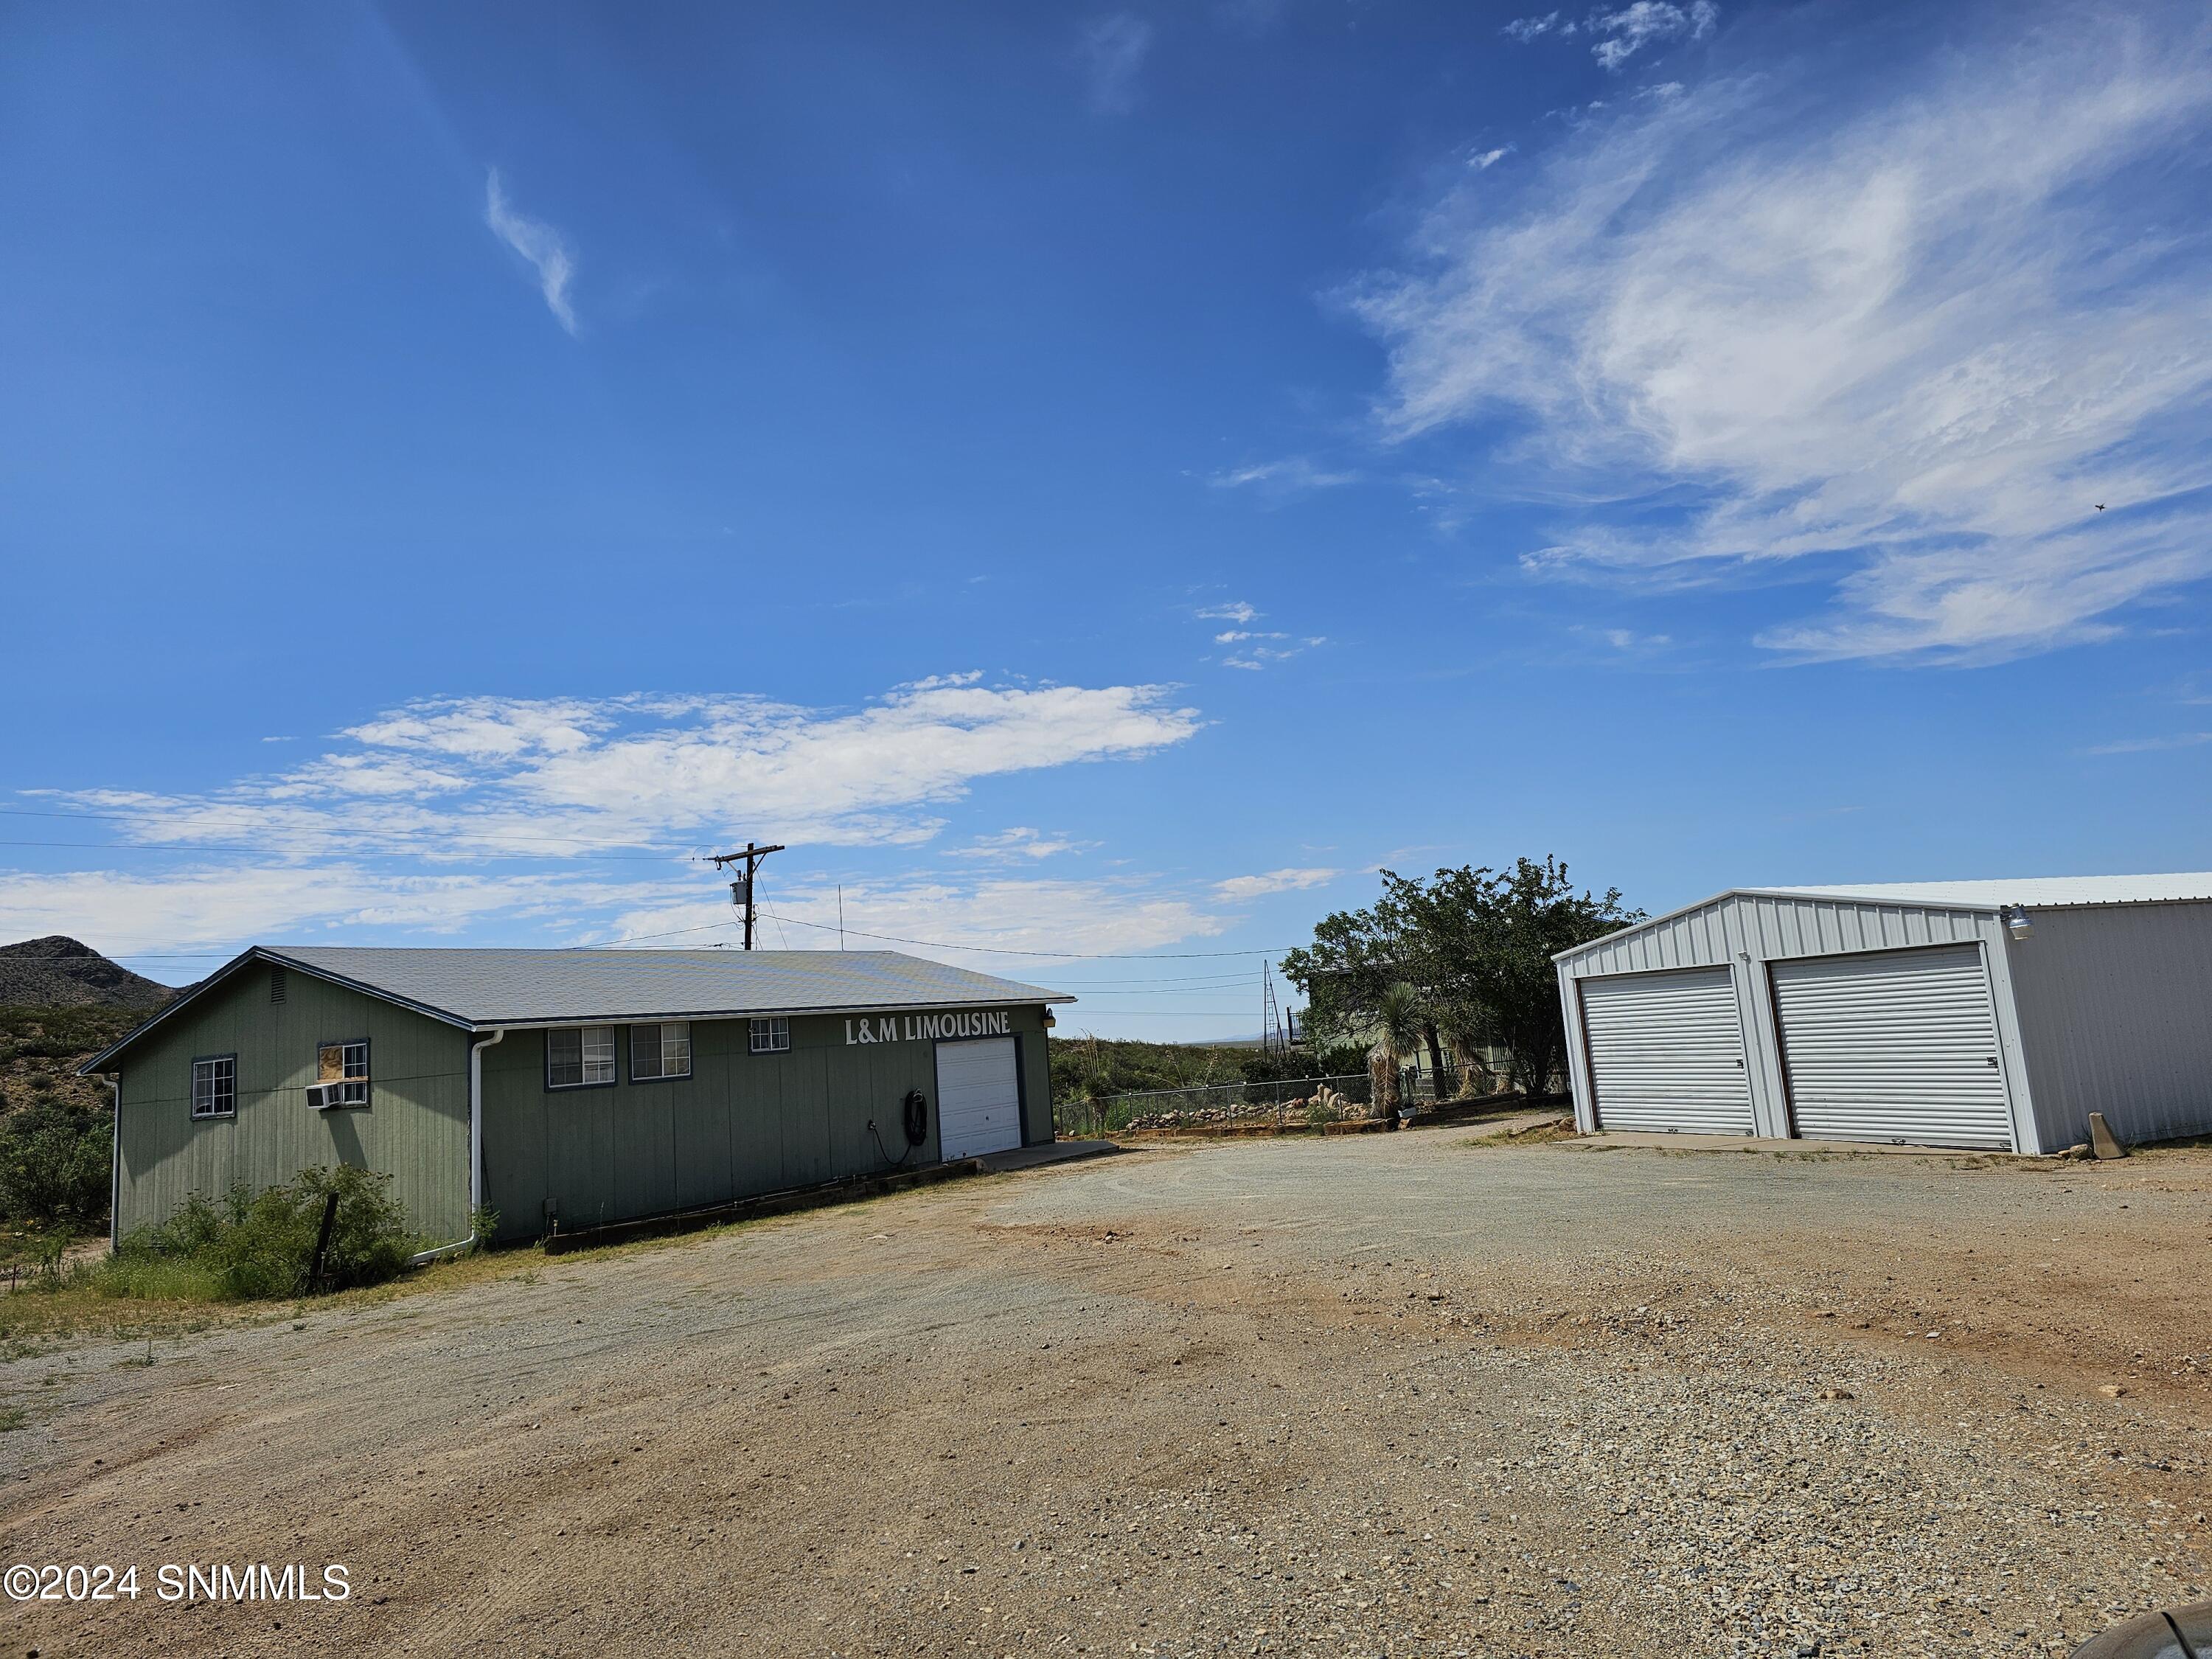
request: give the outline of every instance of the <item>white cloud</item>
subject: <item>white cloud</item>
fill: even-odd
[[[1258,486],[1272,493],[1289,493],[1299,490],[1333,488],[1358,482],[1360,475],[1354,471],[1327,470],[1300,456],[1232,469],[1213,474],[1207,482],[1215,488],[1244,488]]]
[[[1007,875],[960,881],[924,878],[845,883],[842,894],[847,944],[855,949],[914,948],[908,941],[926,944],[932,955],[1019,979],[1053,971],[1051,963],[1031,964],[1006,952],[1032,951],[1066,956],[1142,951],[1222,933],[1229,921],[1203,911],[1188,899],[1130,882],[1050,880]],[[833,887],[812,885],[772,893],[764,898],[764,937],[777,948],[836,948],[839,896]],[[617,917],[609,937],[647,935],[728,921],[729,907],[703,899],[630,908]]]
[[[2150,752],[2198,746],[2212,742],[2212,732],[2192,732],[2168,736],[2120,740],[2091,747],[2084,753],[2099,756]]]
[[[1085,762],[1136,759],[1187,740],[1202,722],[1158,686],[994,687],[972,672],[920,680],[859,708],[815,709],[733,696],[629,696],[593,700],[449,699],[418,701],[361,723],[311,761],[197,795],[125,789],[27,792],[64,815],[94,814],[102,840],[205,849],[198,868],[0,873],[0,939],[66,933],[119,953],[235,947],[256,939],[464,933],[567,943],[608,941],[628,931],[615,918],[693,913],[718,924],[731,914],[717,877],[685,855],[752,836],[799,848],[769,868],[790,870],[792,916],[836,905],[796,861],[811,844],[895,850],[927,842],[943,828],[940,811],[982,780]],[[919,936],[1086,949],[1079,941],[1110,939],[1144,949],[1220,926],[1189,900],[1134,877],[1118,883],[1030,883],[980,874],[971,880],[846,882],[848,921],[869,927],[856,902]],[[1022,826],[976,838],[954,856],[1025,866],[1094,844]],[[533,866],[513,874],[497,860],[519,855]],[[1018,902],[1026,890],[1040,907],[1024,918]],[[1101,913],[1082,921],[1080,895]]]
[[[1468,166],[1476,171],[1486,171],[1498,163],[1510,153],[1513,147],[1509,145],[1471,153],[1468,158]]]
[[[1330,881],[1343,872],[1333,868],[1284,868],[1260,874],[1241,876],[1218,882],[1212,890],[1218,897],[1229,902],[1240,902],[1277,893],[1312,889]]]
[[[627,696],[597,700],[444,699],[410,703],[343,732],[349,744],[285,771],[194,797],[98,789],[62,796],[79,809],[114,814],[134,840],[229,845],[248,841],[276,857],[312,858],[395,847],[428,860],[484,858],[504,852],[583,857],[595,851],[714,840],[733,833],[818,844],[910,844],[931,839],[942,820],[925,809],[958,799],[976,780],[1086,761],[1137,758],[1187,739],[1201,724],[1196,710],[1174,706],[1160,686],[990,688],[973,674],[945,675],[900,688],[861,709],[813,710],[747,696]]]
[[[64,933],[118,955],[212,948],[225,954],[249,940],[296,941],[337,928],[393,928],[445,934],[492,916],[552,918],[568,911],[632,902],[654,890],[648,884],[585,884],[561,877],[409,874],[342,865],[254,864],[165,872],[100,871],[56,872],[0,872],[0,939]],[[194,978],[211,964],[204,960],[151,973],[156,978]]]
[[[534,269],[544,301],[562,328],[573,337],[579,333],[578,323],[567,293],[573,274],[573,259],[566,240],[555,228],[518,213],[507,198],[497,168],[490,168],[487,173],[485,222],[494,232]]]
[[[2212,298],[2203,242],[2179,228],[2190,182],[2165,176],[2169,161],[2202,147],[2212,101],[2212,63],[2202,38],[2118,21],[2108,27],[2029,31],[2000,52],[1957,53],[1888,77],[1880,102],[1821,97],[1787,71],[1711,82],[1585,124],[1539,172],[1518,211],[1499,215],[1488,191],[1456,193],[1428,223],[1414,273],[1373,282],[1354,302],[1392,349],[1385,426],[1401,438],[1475,419],[1504,423],[1502,453],[1540,498],[1577,503],[1527,565],[1535,573],[1680,587],[1813,556],[1849,561],[1831,613],[1770,630],[1759,642],[1796,656],[1984,658],[2110,633],[2118,608],[2212,568],[2212,510],[2202,495],[2212,380]],[[1653,530],[1650,507],[1688,501],[1679,526]]]
[[[1563,21],[1561,13],[1555,10],[1541,16],[1534,15],[1515,19],[1505,24],[1501,32],[1522,42],[1526,43],[1555,32],[1569,37],[1577,32],[1577,26],[1571,19]]]
[[[1100,844],[1095,842],[1081,841],[1061,836],[1048,836],[1031,827],[1018,826],[994,834],[977,836],[963,848],[947,849],[945,856],[989,861],[1009,862],[1023,860],[1040,860],[1070,852],[1087,850]]]
[[[1694,40],[1710,33],[1717,21],[1717,8],[1709,0],[1693,0],[1687,9],[1662,0],[1634,0],[1632,3],[1613,12],[1594,12],[1585,25],[1589,33],[1601,36],[1591,50],[1603,68],[1614,71],[1645,46],[1687,35]]]
[[[1134,107],[1139,97],[1138,76],[1156,35],[1152,24],[1132,13],[1121,11],[1093,21],[1084,28],[1080,43],[1091,106],[1100,113],[1125,114]]]
[[[1237,601],[1231,603],[1203,608],[1197,611],[1196,615],[1201,619],[1226,621],[1240,624],[1249,623],[1263,614],[1248,602]]]

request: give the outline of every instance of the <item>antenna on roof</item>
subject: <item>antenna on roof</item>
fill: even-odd
[[[743,912],[744,950],[753,950],[756,923],[755,898],[755,874],[759,863],[769,854],[787,849],[781,844],[760,846],[749,840],[744,850],[708,856],[719,870],[740,862],[745,868],[742,877],[730,883],[733,905]]]

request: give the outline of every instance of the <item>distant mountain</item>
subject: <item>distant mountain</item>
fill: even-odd
[[[0,1005],[56,1007],[82,1006],[148,1009],[157,1007],[174,994],[173,988],[130,971],[74,939],[57,935],[0,946]]]

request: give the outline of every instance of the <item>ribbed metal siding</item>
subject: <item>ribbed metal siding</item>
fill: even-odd
[[[1988,979],[1978,946],[1950,946],[1893,953],[1794,960],[1775,963],[1771,973],[1791,1107],[1797,1133],[1805,1138],[2010,1148],[2013,1134]]]
[[[2212,902],[2173,902],[2067,909],[2033,909],[2033,935],[2006,948],[2045,1150],[2056,1150],[2088,1139],[2087,1113],[2100,1110],[2124,1140],[2150,1141],[2212,1132]]]
[[[1729,969],[1721,968],[1583,979],[1580,986],[1598,1125],[1604,1128],[1750,1135],[1753,1126],[1740,1018]]]

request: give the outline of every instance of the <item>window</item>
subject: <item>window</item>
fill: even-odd
[[[613,1085],[617,1080],[614,1027],[607,1025],[550,1029],[547,1033],[547,1087],[556,1089]]]
[[[757,1054],[788,1051],[791,1046],[787,1018],[784,1017],[757,1018],[750,1021],[750,1051]]]
[[[193,1060],[191,1075],[191,1115],[196,1119],[234,1115],[236,1108],[235,1054]]]
[[[691,1049],[688,1022],[665,1022],[659,1024],[638,1024],[630,1026],[631,1080],[642,1081],[685,1078],[691,1074]]]
[[[364,1107],[369,1104],[369,1044],[366,1039],[325,1042],[318,1045],[316,1081],[308,1090],[309,1104],[320,1110],[344,1107]]]

